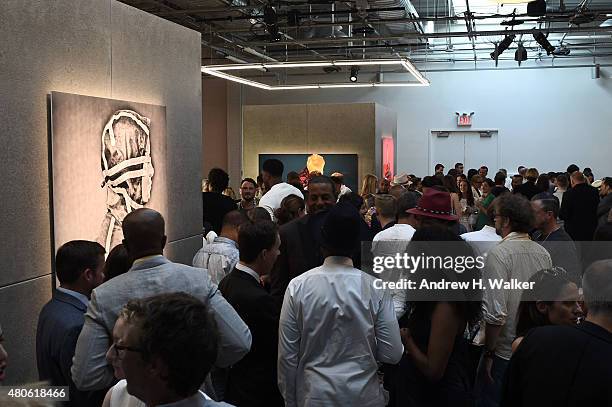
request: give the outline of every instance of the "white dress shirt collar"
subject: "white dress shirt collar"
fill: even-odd
[[[77,299],[82,302],[85,306],[88,306],[89,300],[89,298],[83,294],[63,287],[57,287],[57,290],[73,297]]]
[[[236,266],[236,270],[237,269],[250,275],[257,280],[258,284],[260,282],[260,278],[259,276],[254,270],[247,266],[239,262]]]

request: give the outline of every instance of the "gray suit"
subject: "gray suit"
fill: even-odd
[[[226,367],[236,362],[249,352],[251,344],[251,334],[247,326],[222,296],[216,285],[212,283],[206,270],[171,262],[162,256],[155,256],[142,261],[137,260],[128,272],[114,278],[95,289],[92,293],[85,317],[85,323],[78,340],[71,370],[73,379],[77,387],[82,390],[98,389],[112,385],[114,381],[113,373],[105,358],[106,353],[112,340],[112,330],[121,308],[131,299],[142,298],[160,293],[185,292],[195,296],[206,304],[217,325],[219,333],[216,366]]]

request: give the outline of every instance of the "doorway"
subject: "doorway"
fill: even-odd
[[[434,168],[437,163],[442,163],[445,167],[445,173],[454,166],[455,162],[462,162],[465,168],[464,172],[471,168],[477,169],[484,164],[489,168],[489,177],[491,178],[497,172],[499,165],[498,130],[492,130],[476,131],[472,130],[464,131],[452,131],[436,130],[431,132],[430,143],[430,164],[428,172],[433,173]]]

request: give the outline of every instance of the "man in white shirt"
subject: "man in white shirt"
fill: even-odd
[[[375,235],[372,245],[372,252],[374,256],[394,257],[398,253],[404,253],[415,232],[416,220],[414,215],[407,212],[408,210],[416,207],[419,197],[416,192],[406,191],[399,198],[396,203],[397,213],[397,223],[389,228],[383,230]],[[392,290],[391,294],[393,297],[394,306],[398,319],[405,313],[407,295],[406,290]],[[389,271],[377,276],[385,281],[398,281],[406,276],[401,271],[397,270],[387,270]]]
[[[329,211],[322,228],[322,250],[325,257],[323,265],[310,270],[292,280],[287,288],[282,308],[279,329],[278,385],[287,407],[312,405],[335,406],[383,407],[386,403],[382,387],[377,374],[377,362],[396,364],[401,359],[403,348],[391,298],[387,291],[374,289],[374,277],[354,268],[350,257],[359,238],[360,218],[356,208],[342,201]]]
[[[486,257],[487,253],[499,242],[502,240],[501,236],[497,234],[495,228],[489,225],[485,225],[481,230],[465,233],[459,236],[464,240],[469,243],[474,251],[476,256],[481,256]]]
[[[512,353],[511,345],[516,336],[517,312],[523,290],[519,287],[509,288],[492,288],[490,281],[500,281],[507,283],[515,280],[521,283],[526,282],[539,270],[552,268],[551,258],[546,249],[530,239],[528,233],[534,223],[534,214],[529,201],[520,194],[504,194],[495,200],[494,219],[496,232],[502,237],[502,241],[489,251],[483,273],[483,319],[486,324],[485,333],[485,349],[476,384],[482,406],[498,406],[501,398],[502,381]]]
[[[263,164],[261,173],[266,192],[264,196],[260,200],[258,206],[266,209],[270,213],[272,221],[275,221],[274,211],[279,208],[283,199],[287,196],[292,194],[304,198],[302,192],[294,186],[282,181],[282,177],[284,169],[283,163],[277,159],[268,159]]]

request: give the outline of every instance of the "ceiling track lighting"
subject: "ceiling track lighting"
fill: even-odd
[[[427,86],[431,84],[407,58],[397,59],[347,60],[316,61],[272,62],[223,65],[210,65],[201,67],[201,72],[217,77],[266,90],[286,90],[340,88],[359,87],[411,87]],[[241,77],[234,74],[227,73],[226,71],[250,70],[263,71],[270,71],[276,69],[309,68],[314,67],[321,67],[327,72],[339,71],[341,66],[351,66],[350,83],[312,83],[296,85],[270,85]],[[415,78],[417,82],[378,82],[356,83],[359,70],[361,66],[376,66],[399,65]]]
[[[496,61],[496,67],[497,65],[498,59],[501,54],[511,45],[515,38],[515,34],[509,34],[511,35],[506,35],[505,37],[500,43],[495,45],[495,50],[490,54],[491,58],[492,59]]]
[[[550,44],[550,43],[545,35],[540,31],[536,31],[532,34],[534,38],[542,48],[546,50],[547,54],[548,55],[549,55],[554,52],[556,48]]]
[[[517,49],[515,52],[515,61],[517,61],[519,66],[520,66],[522,62],[527,60],[528,54],[527,56],[527,51],[522,42],[519,42],[518,45]]]
[[[357,66],[352,66],[351,68],[349,80],[354,83],[357,82],[358,78],[357,76],[359,71],[359,67]]]

